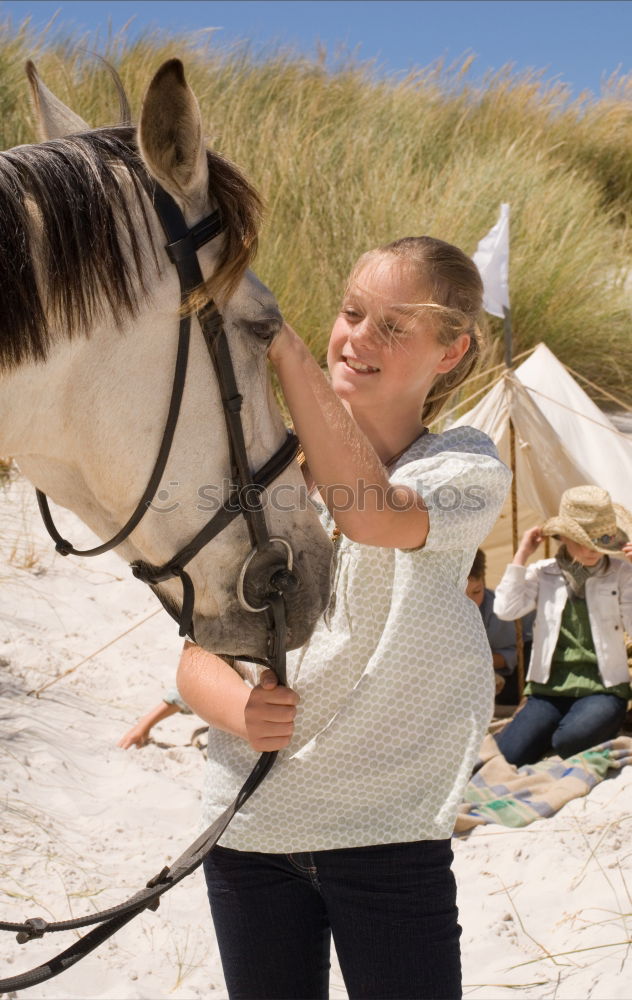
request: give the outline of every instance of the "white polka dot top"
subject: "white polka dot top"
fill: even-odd
[[[490,650],[478,608],[463,592],[475,552],[492,527],[503,505],[511,477],[489,438],[477,429],[458,427],[438,435],[423,435],[398,459],[390,480],[416,489],[429,509],[430,530],[424,547],[411,551],[365,546],[341,536],[336,543],[332,601],[307,644],[288,655],[288,682],[301,696],[292,742],[222,836],[221,845],[238,850],[291,853],[450,837],[457,809],[493,710],[494,684]],[[237,736],[210,729],[204,800],[204,823],[209,824],[231,802],[259,755]],[[325,525],[332,526],[328,513],[323,511]]]

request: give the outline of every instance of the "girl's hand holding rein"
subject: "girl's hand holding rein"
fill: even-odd
[[[248,741],[253,748],[260,752],[284,749],[289,743],[294,733],[294,722],[299,696],[295,691],[278,684],[278,680],[273,670],[264,670],[261,676],[260,683],[252,690],[244,711],[244,715]]]
[[[186,640],[180,659],[177,675],[177,684],[181,695],[193,711],[211,726],[239,737],[260,752],[281,749],[287,746],[293,734],[295,717],[299,696],[289,688],[278,685],[276,675],[270,670],[263,671],[259,683],[254,689],[249,687],[238,673],[221,658]]]

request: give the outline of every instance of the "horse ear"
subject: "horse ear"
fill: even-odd
[[[143,102],[138,133],[140,150],[149,171],[170,193],[180,195],[189,203],[206,199],[208,191],[208,168],[199,106],[194,94],[186,82],[182,62],[172,58],[160,67],[149,86]]]
[[[39,137],[41,141],[59,138],[75,133],[89,131],[91,127],[57,98],[41,81],[33,62],[29,61],[25,64],[30,89],[32,105],[37,119]]]

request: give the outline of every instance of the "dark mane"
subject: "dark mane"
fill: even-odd
[[[0,152],[0,370],[11,369],[26,361],[45,361],[52,343],[62,338],[88,334],[94,324],[109,314],[115,327],[136,314],[147,293],[147,269],[150,264],[155,272],[158,262],[142,192],[147,173],[137,149],[134,127],[118,126]],[[221,259],[215,275],[200,289],[199,302],[215,294],[226,297],[238,282],[256,250],[260,210],[259,197],[235,167],[218,155],[208,152],[209,189],[228,225]],[[128,185],[122,183],[121,167],[131,182],[141,215],[132,210]]]

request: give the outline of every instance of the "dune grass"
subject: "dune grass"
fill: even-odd
[[[10,483],[14,469],[14,466],[11,459],[0,457],[0,489]]]
[[[470,253],[495,221],[501,200],[511,203],[511,296],[516,353],[544,340],[562,361],[632,405],[631,295],[630,284],[632,174],[632,79],[612,78],[600,99],[586,94],[573,101],[563,84],[544,84],[538,74],[515,74],[509,67],[474,85],[468,60],[449,68],[439,64],[399,77],[380,78],[371,65],[344,59],[333,69],[322,59],[307,60],[279,51],[256,55],[246,46],[222,50],[207,33],[184,38],[147,35],[134,42],[118,35],[100,48],[122,77],[135,114],[152,73],[165,58],[180,55],[200,103],[210,145],[238,163],[261,190],[268,208],[257,265],[260,276],[274,289],[285,313],[322,360],[328,332],[349,267],[363,250],[400,236],[427,232],[456,243]],[[35,139],[23,71],[25,58],[33,57],[46,83],[93,126],[117,121],[117,98],[105,69],[86,54],[87,39],[34,35],[27,25],[0,33],[0,125],[4,147]],[[500,360],[501,322],[491,320],[495,360]]]

